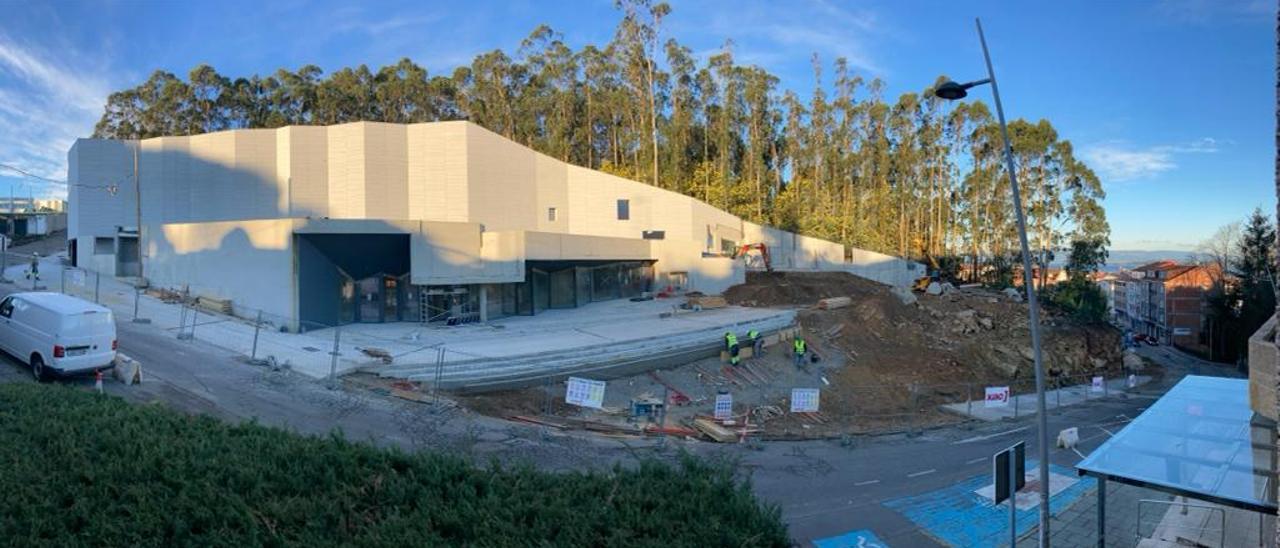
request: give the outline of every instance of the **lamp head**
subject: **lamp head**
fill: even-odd
[[[936,88],[934,93],[937,97],[948,100],[956,100],[961,99],[967,96],[967,90],[969,85],[960,84],[954,81],[947,81]]]

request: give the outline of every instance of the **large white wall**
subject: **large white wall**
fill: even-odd
[[[133,181],[133,149],[137,142],[96,139],[79,139],[68,153],[68,180],[73,183],[68,188],[68,238],[79,236],[115,236],[117,226],[126,225],[132,228],[137,222],[132,221],[135,205],[135,189]],[[118,190],[114,193],[109,192],[107,186],[115,185]]]
[[[153,241],[144,266],[146,276],[153,285],[179,290],[188,289],[192,295],[230,299],[242,315],[250,318],[259,309],[274,320],[296,318],[292,241],[295,223],[287,219],[270,219],[166,224]]]
[[[905,261],[855,252],[854,264],[846,263],[844,246],[750,223],[691,197],[567,163],[538,153],[469,122],[444,122],[406,125],[361,122],[331,126],[238,130],[187,137],[166,137],[142,140],[140,165],[145,253],[161,253],[166,241],[165,225],[259,219],[394,219],[426,222],[474,224],[478,233],[467,237],[481,245],[477,255],[508,257],[506,249],[495,255],[484,251],[484,245],[518,245],[486,233],[512,231],[638,240],[646,230],[666,233],[649,247],[658,274],[688,271],[692,288],[714,293],[742,280],[742,264],[719,257],[703,257],[703,252],[719,253],[723,241],[738,244],[762,241],[771,247],[778,267],[798,269],[840,269],[869,273],[886,284],[903,277]],[[70,236],[114,235],[116,225],[133,226],[132,142],[80,139],[69,152],[71,188]],[[117,194],[87,190],[83,185],[109,181],[120,185]],[[619,199],[629,201],[629,219],[616,218]],[[456,271],[458,279],[476,279],[471,265]],[[422,278],[440,282],[449,276],[439,269]],[[589,250],[591,246],[569,246],[568,250]]]

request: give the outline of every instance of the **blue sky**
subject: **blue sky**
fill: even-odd
[[[1220,225],[1245,217],[1255,206],[1274,212],[1272,171],[1274,115],[1274,3],[1264,0],[1206,0],[1054,2],[832,1],[674,0],[672,15],[661,30],[706,56],[731,39],[739,62],[759,64],[782,78],[782,86],[807,95],[814,84],[809,57],[815,52],[827,61],[844,55],[861,74],[884,78],[888,97],[921,89],[943,73],[965,80],[983,76],[982,58],[973,25],[974,16],[982,16],[1010,118],[1049,119],[1104,179],[1114,248],[1190,250]],[[500,47],[511,52],[537,24],[548,23],[575,46],[608,41],[618,17],[611,0],[546,2],[473,0],[468,2],[258,2],[4,2],[6,22],[0,26],[0,162],[22,166],[44,176],[65,179],[65,154],[75,137],[89,135],[109,91],[137,84],[156,68],[183,74],[202,61],[231,76],[313,63],[327,70],[362,63],[377,67],[407,56],[440,75],[481,52]],[[60,188],[0,174],[0,184],[18,182],[17,194],[53,195]],[[989,98],[985,88],[972,96]]]

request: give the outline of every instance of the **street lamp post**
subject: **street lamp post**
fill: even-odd
[[[967,95],[967,90],[976,86],[990,83],[992,91],[1004,145],[1004,152],[1016,217],[1022,257],[1024,281],[1030,313],[1030,328],[1034,357],[1035,382],[1037,395],[1039,474],[1040,503],[1039,508],[1039,546],[1049,546],[1049,438],[1047,420],[1041,345],[1039,310],[1037,292],[1033,283],[1032,264],[1011,144],[996,80],[980,19],[975,20],[988,74],[988,78],[963,84],[949,81],[939,86],[934,92],[938,97],[949,100],[961,99]]]

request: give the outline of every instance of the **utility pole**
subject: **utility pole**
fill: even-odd
[[[1029,310],[1029,326],[1033,351],[1037,407],[1040,504],[1039,509],[1039,544],[1042,548],[1049,546],[1050,527],[1049,454],[1049,442],[1040,328],[1039,307],[1026,228],[1026,223],[1016,173],[1015,161],[994,70],[980,20],[974,19],[988,75],[986,79],[961,84],[951,81],[942,84],[933,92],[940,98],[948,100],[962,99],[967,96],[967,90],[979,85],[990,84],[995,104],[1003,145],[1003,153],[1009,180],[1022,260],[1024,287],[1026,291]],[[1104,489],[1100,482],[1100,489]]]
[[[135,189],[136,240],[137,246],[138,276],[140,282],[143,278],[143,230],[142,225],[139,168],[139,152],[141,141],[140,139],[135,142],[133,158],[133,177]]]

